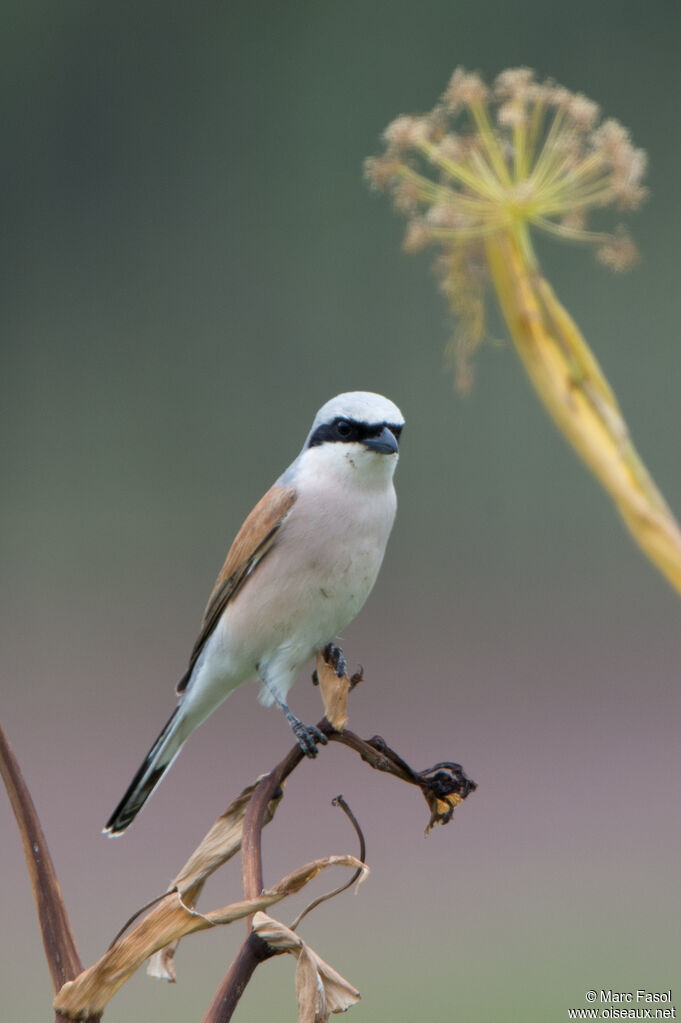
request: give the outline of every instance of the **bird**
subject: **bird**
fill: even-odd
[[[315,726],[305,725],[288,707],[287,694],[305,663],[329,646],[341,676],[346,668],[342,652],[334,642],[363,606],[377,579],[398,506],[393,482],[404,419],[398,407],[387,398],[374,392],[350,391],[331,398],[318,410],[300,453],[255,506],[236,535],[209,598],[187,669],[177,686],[178,703],[102,832],[113,837],[124,833],[166,773],[192,732],[241,684],[258,677],[261,683],[260,700],[265,705],[275,704],[283,711],[303,752],[311,758],[328,738]]]

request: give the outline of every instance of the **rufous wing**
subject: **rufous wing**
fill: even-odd
[[[201,652],[230,600],[239,592],[258,565],[276,543],[278,532],[296,500],[296,491],[294,487],[275,484],[262,498],[247,517],[233,542],[221,571],[218,576],[204,613],[201,629],[193,649],[187,671],[176,687],[178,694],[185,690]]]

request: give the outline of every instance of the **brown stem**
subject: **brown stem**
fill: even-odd
[[[15,756],[4,731],[0,724],[0,772],[18,825],[40,925],[45,954],[55,995],[65,982],[74,979],[83,969],[53,864],[35,807]],[[85,1023],[95,1023],[98,1017],[92,1017]],[[57,1023],[65,1018],[57,1014]]]
[[[201,1023],[225,1023],[230,1020],[239,1000],[258,965],[273,954],[264,941],[251,930],[249,935],[244,941],[215,994],[211,1003],[202,1019]]]
[[[275,795],[283,779],[300,761],[303,755],[299,748],[295,748],[287,757],[259,782],[249,802],[244,819],[242,835],[242,877],[244,898],[258,897],[263,889],[261,838],[264,815],[269,802]],[[247,930],[251,928],[251,917],[246,920]],[[292,759],[296,760],[291,766],[287,763]],[[285,766],[289,768],[284,775]]]
[[[261,779],[252,795],[244,818],[241,849],[243,890],[245,898],[257,897],[263,891],[261,836],[265,811],[283,781],[303,759],[303,752],[296,745],[272,771]],[[200,1023],[228,1023],[245,988],[259,963],[273,956],[273,952],[261,938],[252,931],[252,916],[246,919],[247,935]]]

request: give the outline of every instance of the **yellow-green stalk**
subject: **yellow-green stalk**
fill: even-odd
[[[385,130],[386,154],[367,161],[367,175],[374,185],[392,192],[397,208],[410,218],[404,248],[413,251],[433,242],[442,249],[437,265],[444,291],[459,322],[457,353],[460,387],[465,390],[471,382],[470,356],[484,333],[484,275],[489,277],[519,357],[549,414],[610,495],[640,547],[681,593],[681,530],[633,446],[616,398],[580,331],[542,274],[531,243],[531,227],[567,240],[597,244],[597,258],[619,271],[637,260],[636,248],[621,228],[614,234],[586,230],[587,215],[594,209],[614,204],[621,209],[634,209],[644,198],[645,153],[633,147],[625,129],[614,120],[598,122],[599,112],[593,101],[551,83],[537,83],[528,68],[502,72],[490,91],[477,75],[456,70],[439,104],[428,115],[399,117]]]

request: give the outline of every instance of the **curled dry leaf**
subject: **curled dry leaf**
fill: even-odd
[[[348,718],[347,705],[351,682],[345,673],[341,677],[337,674],[333,664],[327,661],[323,652],[319,652],[316,657],[315,667],[323,701],[326,719],[336,731],[342,732],[347,724]]]
[[[259,776],[255,783],[245,788],[213,825],[169,886],[168,891],[179,891],[186,906],[194,908],[205,883],[209,876],[238,852],[241,846],[244,817],[253,792],[263,776]],[[176,978],[174,959],[178,940],[153,954],[147,965],[147,972],[150,976],[174,982]],[[264,817],[263,825],[271,821],[283,795],[281,790],[269,803]]]
[[[362,870],[362,876],[366,876],[368,869],[352,855],[328,856],[314,861],[293,872],[256,898],[243,900],[202,915],[185,904],[179,892],[170,892],[126,935],[114,944],[96,964],[84,971],[74,980],[64,984],[54,1001],[54,1010],[71,1019],[81,1019],[101,1013],[116,992],[150,955],[189,934],[219,925],[228,924],[267,908],[301,889],[323,870],[331,866],[345,866]]]
[[[360,1000],[360,993],[301,939],[295,932],[263,912],[258,912],[253,919],[253,929],[269,947],[280,953],[289,953],[297,957],[296,990],[298,1009],[298,1023],[327,1023],[330,1014],[344,1012]]]

